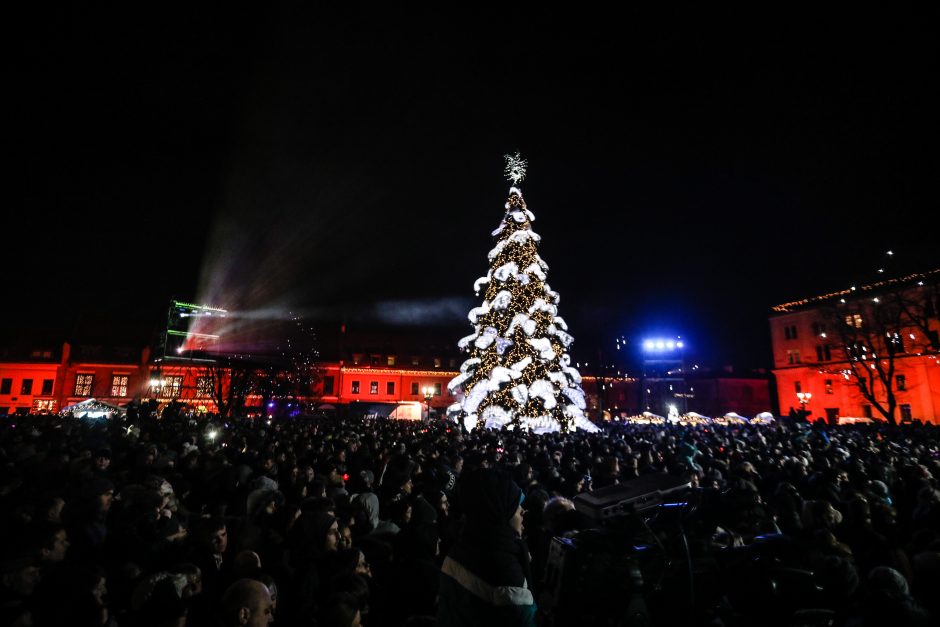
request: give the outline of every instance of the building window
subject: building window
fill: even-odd
[[[394,395],[395,393],[395,383],[393,382],[387,382],[386,389],[386,394],[389,395]]]
[[[37,413],[55,413],[57,406],[57,401],[53,399],[35,399],[33,402],[33,411]]]
[[[334,390],[335,380],[333,376],[324,376],[323,383],[324,381],[323,390],[323,395],[334,395]]]
[[[183,379],[183,376],[169,376],[164,379],[161,391],[164,398],[177,398],[181,395]]]
[[[812,325],[812,331],[814,336],[825,336],[826,332],[826,324],[819,322],[814,322]]]
[[[797,394],[802,392],[802,388],[801,383],[800,381],[796,381],[795,383],[794,381],[794,389]]]
[[[12,378],[3,378],[0,382],[0,394],[10,394],[12,389]]]
[[[896,376],[896,387],[898,391],[906,391],[906,376],[902,374]]]
[[[441,365],[441,359],[439,358],[434,358],[434,366],[435,368],[439,368]]]
[[[396,364],[396,356],[392,355],[388,355],[387,358],[387,365],[390,366],[395,366]]]
[[[91,396],[94,374],[78,374],[76,377],[76,382],[74,392],[74,396]]]
[[[901,422],[911,422],[913,418],[912,415],[911,404],[901,404],[900,406]]]
[[[457,367],[457,359],[455,358],[450,358],[448,364],[449,362],[449,367],[453,369]]]
[[[359,394],[360,392],[360,382],[358,381],[352,381],[351,388],[351,393],[354,394]]]
[[[817,345],[816,348],[817,357],[817,361],[831,361],[831,349],[829,345]]]
[[[363,356],[362,354],[353,354],[353,363],[354,365],[358,365],[362,362]]]
[[[825,389],[825,393],[830,395],[834,393],[833,386],[833,380],[827,378],[824,382]]]
[[[799,350],[794,350],[790,349],[792,350],[787,350],[787,362],[790,364],[797,364],[801,363],[800,352]]]
[[[197,377],[196,382],[196,393],[198,398],[208,398],[212,396],[213,388],[213,384],[212,377],[206,376]]]
[[[370,359],[370,363],[372,366],[376,366],[380,364],[381,356],[382,355],[371,355]]]
[[[54,379],[44,379],[42,385],[42,389],[41,394],[44,396],[52,395],[53,391]]]
[[[21,388],[20,395],[31,395],[32,393],[33,379],[23,379],[21,383]]]
[[[873,417],[872,412],[872,406],[867,404],[862,406],[863,414],[863,416],[867,418],[871,418]]]
[[[797,328],[795,325],[791,325],[784,328],[785,339],[797,339]]]
[[[412,382],[411,385],[411,395],[415,396],[419,395],[419,383],[417,382]]]
[[[438,383],[434,383],[434,395],[437,396],[441,396],[442,392],[442,385],[439,381]]]
[[[411,360],[411,362],[412,366],[416,366],[420,365],[420,361],[419,357],[415,356],[413,356]]]
[[[378,392],[379,386],[378,381],[371,381],[370,384],[370,394],[374,395],[378,394]]]
[[[862,328],[863,322],[862,316],[859,314],[849,314],[845,316],[845,322],[847,326],[852,327],[858,329]]]
[[[111,394],[112,397],[123,397],[127,396],[127,386],[129,377],[126,375],[113,375],[112,379]]]

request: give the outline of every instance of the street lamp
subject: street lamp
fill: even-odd
[[[797,392],[796,394],[801,405],[801,410],[803,417],[808,419],[809,413],[806,408],[812,397],[812,393],[808,392]]]
[[[429,422],[431,417],[430,410],[430,401],[434,394],[434,388],[431,386],[425,386],[423,389],[424,396],[427,406],[427,412],[428,420]]]

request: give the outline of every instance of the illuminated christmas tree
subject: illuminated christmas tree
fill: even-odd
[[[489,254],[490,269],[486,276],[478,279],[474,286],[477,296],[484,289],[483,304],[471,310],[468,317],[475,331],[459,341],[458,347],[470,355],[448,387],[460,400],[448,409],[448,415],[455,420],[462,420],[468,431],[478,427],[497,428],[508,426],[540,432],[567,431],[573,429],[598,430],[584,415],[586,404],[580,374],[572,365],[568,351],[573,341],[566,324],[557,311],[560,296],[546,283],[548,266],[537,253],[537,244],[541,238],[530,228],[535,216],[526,206],[518,183],[524,178],[526,162],[517,155],[507,157],[506,174],[512,182],[504,216],[498,228],[492,234],[498,241]]]

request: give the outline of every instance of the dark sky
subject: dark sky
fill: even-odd
[[[172,296],[255,312],[295,311],[314,317],[390,311],[413,322],[439,311],[463,313],[476,304],[471,284],[487,270],[486,255],[507,194],[502,155],[519,149],[530,164],[524,188],[553,288],[562,295],[560,310],[586,354],[622,335],[637,339],[655,331],[683,335],[704,363],[762,366],[768,363],[767,315],[772,304],[875,279],[889,248],[899,269],[936,267],[938,146],[940,142],[936,13],[724,14],[708,9],[677,15],[579,13],[575,9],[424,14],[397,6],[387,14],[160,5],[151,8],[49,9],[10,22],[16,52],[8,94],[12,191],[0,260],[7,279],[4,337],[60,328],[71,334],[108,327],[115,336],[153,324]]]

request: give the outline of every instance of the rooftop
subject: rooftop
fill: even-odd
[[[924,272],[908,274],[904,276],[880,281],[859,287],[853,286],[849,288],[820,295],[780,304],[772,307],[774,313],[787,313],[810,307],[838,297],[843,297],[855,294],[870,292],[879,292],[895,286],[902,286],[915,283],[922,286],[925,281],[935,281],[940,279],[940,268]]]

